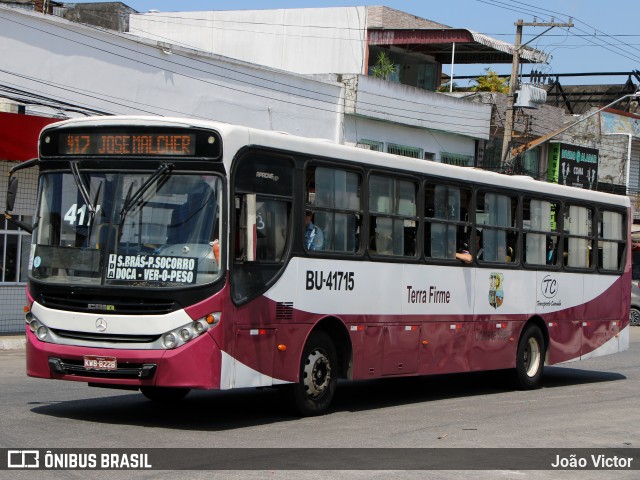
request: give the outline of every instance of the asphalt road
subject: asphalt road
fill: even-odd
[[[149,403],[140,393],[88,387],[84,384],[26,378],[24,350],[0,351],[0,448],[29,449],[134,448],[297,448],[315,448],[309,461],[331,464],[329,448],[550,448],[589,448],[598,451],[611,448],[639,448],[636,463],[640,461],[640,327],[633,327],[629,352],[545,369],[544,388],[533,391],[516,391],[506,384],[503,374],[496,372],[403,379],[341,383],[331,412],[323,417],[299,418],[291,415],[280,394],[270,389],[223,392],[193,392],[180,404],[165,407]],[[332,471],[309,470],[303,457],[298,470],[220,471],[34,471],[0,470],[0,478],[163,478],[293,478],[297,479],[324,478],[373,479],[406,478],[567,479],[640,478],[640,470],[575,471],[531,470],[451,471],[382,470]]]

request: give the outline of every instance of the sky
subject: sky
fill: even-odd
[[[333,1],[237,0],[125,0],[124,3],[140,12],[146,12],[152,9],[167,12],[213,10],[245,10],[376,5],[382,5],[453,27],[473,30],[510,43],[515,43],[516,21],[574,23],[574,27],[568,28],[523,27],[523,43],[531,41],[530,46],[543,50],[552,56],[548,65],[523,66],[522,73],[527,76],[533,68],[544,73],[627,72],[640,69],[640,30],[638,26],[638,0],[531,0],[527,1],[505,0],[416,0]],[[627,76],[569,77],[559,79],[563,85],[579,84],[626,83]],[[454,75],[482,75],[486,65],[455,66]],[[511,64],[490,66],[501,75],[510,76]],[[465,87],[471,81],[462,79],[455,83]],[[450,65],[443,65],[443,73],[450,74]]]

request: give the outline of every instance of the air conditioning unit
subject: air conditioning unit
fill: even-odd
[[[533,84],[521,84],[519,89],[516,92],[517,96],[516,101],[514,106],[522,108],[537,108],[541,105],[546,103],[547,96],[547,92],[542,88]]]

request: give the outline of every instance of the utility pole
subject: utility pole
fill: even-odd
[[[513,135],[515,94],[518,86],[518,73],[520,61],[520,50],[527,44],[521,45],[523,26],[546,27],[550,27],[544,32],[526,43],[529,43],[545,33],[553,27],[574,27],[573,23],[540,22],[524,22],[521,18],[514,24],[516,27],[516,39],[515,48],[513,56],[512,66],[507,103],[506,117],[501,158],[504,163],[508,158]]]

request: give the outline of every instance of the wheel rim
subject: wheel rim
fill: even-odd
[[[630,312],[630,321],[631,325],[637,326],[640,322],[640,311],[635,309],[631,309]]]
[[[307,358],[303,372],[303,385],[308,396],[315,399],[323,395],[329,386],[331,379],[331,366],[328,355],[322,350],[316,349],[311,352]]]
[[[533,377],[537,374],[540,367],[541,352],[540,345],[536,339],[532,337],[533,338],[529,338],[524,351],[524,364],[526,373],[529,378]]]

